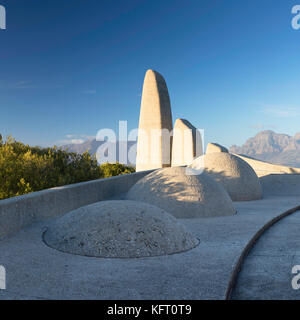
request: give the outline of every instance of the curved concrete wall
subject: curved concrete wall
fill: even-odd
[[[300,174],[300,168],[296,168],[279,165],[273,164],[263,161],[255,159],[253,159],[244,155],[234,154],[234,155],[239,157],[243,160],[247,162],[254,170],[258,176],[259,177],[265,176],[271,174]]]
[[[266,196],[300,196],[300,174],[271,174],[269,175],[263,176],[259,178],[261,185],[263,189],[263,195]]]
[[[152,171],[143,171],[140,172],[113,177],[74,184],[45,190],[3,200],[0,200],[0,239],[8,236],[31,224],[35,221],[63,214],[67,212],[88,204],[107,199],[126,192],[140,179]]]

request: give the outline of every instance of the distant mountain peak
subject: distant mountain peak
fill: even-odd
[[[255,135],[257,136],[259,135],[272,134],[276,134],[274,131],[270,130],[263,130],[259,132]]]
[[[300,167],[300,133],[297,133],[294,137],[284,134],[277,133],[271,130],[265,130],[258,133],[253,137],[248,139],[244,145],[240,146],[233,145],[230,149],[230,153],[244,154],[258,159],[267,161],[278,164]]]

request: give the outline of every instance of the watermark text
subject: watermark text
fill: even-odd
[[[6,271],[4,266],[0,265],[0,290],[5,290],[6,288]]]
[[[6,10],[4,6],[2,5],[0,5],[0,29],[5,30],[6,28]]]
[[[292,14],[295,15],[292,20],[291,25],[292,23],[292,28],[295,30],[299,30],[300,28],[300,5],[296,5],[294,6],[293,6],[292,10]]]
[[[292,283],[292,288],[295,290],[299,290],[300,288],[300,265],[295,265],[292,269],[292,274],[296,275],[292,278],[292,280],[291,285]]]

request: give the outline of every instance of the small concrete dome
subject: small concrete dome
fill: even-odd
[[[228,149],[223,146],[216,143],[208,143],[206,150],[206,154],[220,152],[228,153]]]
[[[170,168],[166,168],[154,171],[140,180],[131,188],[127,194],[127,199],[137,200],[153,204],[169,212],[178,218],[195,218],[204,217],[227,216],[232,215],[236,212],[229,196],[222,186],[216,182],[204,172],[197,175],[188,175],[187,172],[195,174],[195,170],[181,167],[174,167]]]
[[[229,194],[233,201],[244,201],[257,200],[262,198],[262,189],[258,178],[255,172],[250,165],[240,158],[228,153],[210,153],[212,154],[207,154],[198,158],[192,163],[190,167],[196,169],[204,168],[207,173],[218,182],[222,184]]]
[[[79,208],[66,214],[55,221],[44,234],[44,242],[51,247],[63,252],[87,256],[116,258],[114,257],[127,258],[132,258],[165,255],[185,251],[194,247],[200,242],[192,235],[171,215],[165,211],[155,206],[140,202],[123,200],[113,200],[109,201],[103,201]]]

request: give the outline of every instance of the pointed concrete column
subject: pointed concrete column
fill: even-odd
[[[174,126],[173,135],[172,160],[172,166],[181,166],[190,165],[194,159],[202,155],[203,154],[202,141],[200,132],[188,121],[184,119],[177,119]]]
[[[139,124],[139,129],[137,147],[136,171],[140,171],[166,167],[170,167],[171,163],[171,150],[172,118],[170,100],[166,83],[163,77],[157,72],[152,70],[148,70],[145,76],[141,104]]]

